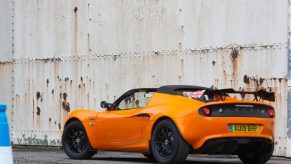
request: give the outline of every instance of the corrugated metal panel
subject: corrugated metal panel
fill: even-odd
[[[48,139],[45,143],[49,144],[54,143],[59,143],[61,127],[65,118],[68,113],[68,109],[63,106],[64,102],[69,102],[72,109],[77,108],[82,108],[99,109],[99,104],[100,100],[108,100],[112,101],[128,89],[136,87],[150,87],[168,84],[193,84],[219,88],[226,87],[232,87],[239,90],[253,90],[262,88],[276,92],[276,97],[277,101],[273,104],[277,110],[276,131],[276,143],[278,146],[276,150],[279,154],[285,153],[286,143],[286,131],[287,99],[286,91],[287,85],[287,80],[286,75],[287,65],[279,65],[285,61],[286,49],[286,45],[270,45],[261,47],[237,47],[220,49],[204,50],[188,50],[180,51],[174,50],[170,51],[128,54],[120,55],[86,56],[76,59],[72,58],[68,58],[57,61],[36,60],[30,61],[20,61],[16,60],[15,67],[15,102],[14,123],[13,133],[15,142],[23,144],[35,144],[41,141],[30,141],[26,138],[35,138]],[[272,70],[268,69],[272,64]]]
[[[12,12],[11,2],[8,1],[10,0],[1,0],[0,3],[1,8],[0,13],[1,16],[0,19],[1,24],[0,29],[0,63],[2,62],[9,61],[12,59],[12,55],[11,57],[12,51],[11,52],[12,46],[12,24],[13,22],[11,21],[13,10]]]
[[[287,2],[284,0],[268,1],[270,0],[257,0],[253,1],[243,0],[206,0],[184,1],[179,1],[180,25],[180,29],[182,37],[181,42],[183,43],[183,47],[187,48],[198,47],[222,47],[234,44],[244,45],[245,44],[263,44],[286,43],[286,31],[287,24],[286,20],[287,8]]]
[[[285,156],[287,139],[287,88],[288,84],[287,61],[287,4],[284,0],[274,1],[261,0],[253,1],[242,0],[188,1],[178,0],[162,1],[117,1],[111,0],[93,1],[67,1],[63,0],[43,1],[31,0],[23,1],[17,0],[12,6],[14,16],[11,21],[16,23],[13,27],[12,42],[15,46],[13,66],[11,70],[13,107],[12,124],[13,141],[18,144],[32,144],[59,145],[63,122],[69,111],[75,108],[89,108],[99,110],[99,100],[107,100],[112,101],[127,90],[136,87],[155,87],[167,84],[191,84],[216,87],[220,88],[231,87],[240,90],[253,90],[261,88],[276,92],[277,101],[273,104],[277,110],[275,137],[276,141],[276,147],[275,154]],[[71,103],[71,109],[66,108],[65,102]]]
[[[7,112],[6,112],[9,119],[7,120],[10,122],[13,120],[12,116],[13,114],[13,77],[11,76],[13,69],[13,62],[12,60],[13,56],[12,56],[14,52],[13,51],[14,44],[13,43],[14,38],[12,37],[14,24],[13,19],[12,19],[14,15],[13,16],[14,9],[13,11],[12,3],[8,0],[4,0],[0,1],[0,16],[1,14],[0,21],[0,74],[0,102],[2,103],[6,103],[7,105]],[[10,123],[10,129],[14,126]]]
[[[7,105],[7,117],[9,118],[8,121],[11,122],[13,118],[11,116],[13,113],[13,88],[13,77],[10,77],[13,66],[13,64],[8,62],[4,62],[4,63],[0,61],[0,102],[2,103],[6,103]],[[10,125],[10,129],[13,127],[11,123]]]
[[[209,1],[201,0],[189,1],[179,0],[155,0],[143,1],[127,0],[123,1],[109,0],[101,0],[97,1],[89,0],[76,1],[56,0],[45,1],[29,0],[23,1],[19,0],[15,2],[15,30],[17,38],[16,43],[16,51],[15,58],[46,58],[70,56],[76,55],[80,56],[88,54],[108,54],[112,53],[177,49],[181,47],[179,43],[183,44],[183,48],[225,47],[234,44],[244,45],[245,44],[269,44],[286,43],[286,17],[287,13],[285,0],[279,0],[275,1],[263,0],[250,1],[246,0],[213,0]]]

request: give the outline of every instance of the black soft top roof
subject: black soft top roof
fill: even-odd
[[[157,92],[162,93],[168,94],[172,94],[176,95],[177,93],[177,91],[192,91],[205,90],[207,92],[213,92],[214,90],[210,88],[198,86],[186,85],[165,85],[167,86],[163,86],[157,89]]]
[[[275,101],[275,93],[273,92],[268,92],[264,90],[250,91],[237,91],[231,88],[221,89],[214,89],[205,87],[190,85],[167,85],[157,88],[138,88],[130,90],[123,95],[123,96],[131,93],[137,91],[146,91],[162,93],[167,94],[175,95],[179,95],[179,91],[193,91],[193,92],[201,90],[205,90],[204,94],[208,94],[213,95],[215,94],[223,96],[228,96],[226,95],[230,93],[241,94],[242,98],[243,96],[244,98],[245,94],[252,94],[255,96],[255,100],[259,100],[261,99],[271,101]]]

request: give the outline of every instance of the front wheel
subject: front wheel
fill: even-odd
[[[62,137],[62,146],[65,152],[70,158],[75,159],[87,159],[92,157],[92,156],[97,152],[91,149],[90,143],[85,130],[82,124],[78,121],[74,121],[70,123],[64,128],[64,131]]]
[[[152,151],[151,151],[157,162],[166,164],[173,163],[183,163],[187,157],[190,149],[190,146],[184,141],[175,125],[172,121],[168,120],[163,120],[159,122],[158,123],[154,128],[151,140],[151,145]]]
[[[267,144],[256,147],[258,148],[253,148],[253,149],[249,151],[245,151],[238,154],[240,160],[246,164],[263,164],[267,162],[272,156],[274,148],[274,144],[273,143],[271,144]]]

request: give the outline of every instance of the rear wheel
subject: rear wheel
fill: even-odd
[[[62,146],[65,152],[70,158],[75,159],[87,159],[92,157],[96,152],[96,151],[91,149],[90,143],[85,130],[82,124],[78,121],[74,121],[70,123],[65,127],[62,137]]]
[[[245,163],[246,164],[263,164],[267,162],[272,156],[274,148],[274,144],[273,143],[271,144],[265,144],[260,146],[254,147],[250,150],[242,152],[241,151],[238,155],[241,161]]]
[[[183,163],[187,157],[190,149],[190,146],[184,141],[175,125],[169,120],[162,120],[154,128],[151,140],[151,145],[152,151],[151,151],[157,162],[162,163],[168,164],[169,163]]]

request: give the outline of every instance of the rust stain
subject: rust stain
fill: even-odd
[[[1,61],[0,62],[1,65],[8,64],[13,64],[13,62],[11,61],[3,61],[5,62]]]
[[[216,62],[217,61],[212,61],[212,65],[215,66]]]
[[[33,119],[31,120],[34,120],[34,112],[35,107],[34,98],[33,101],[33,109],[32,113],[33,117],[32,115]],[[33,128],[34,126],[34,121],[33,122]]]
[[[40,95],[42,94],[38,91],[36,94],[37,101],[38,101],[40,100],[42,103],[43,99],[43,95]]]
[[[76,12],[77,14],[78,9],[76,6],[74,9],[75,14]]]
[[[63,99],[66,101],[68,95],[66,94],[68,93],[63,93]]]
[[[49,129],[51,129],[51,121],[52,121],[51,117],[49,117]]]
[[[67,93],[63,93],[63,99],[62,106],[65,111],[70,112],[70,105],[68,101],[67,103],[67,97],[68,97]]]
[[[232,66],[232,78],[231,80],[232,86],[234,89],[237,85],[237,74],[238,74],[237,70],[238,64],[239,50],[236,48],[232,48],[231,54],[230,55]]]
[[[41,96],[40,92],[37,92],[36,95],[37,100],[39,100]]]
[[[246,75],[244,75],[243,81],[245,82],[243,83],[249,84],[250,82],[250,80],[248,76]]]
[[[236,60],[238,58],[239,54],[239,50],[237,48],[233,48],[230,56],[232,60]]]
[[[37,106],[37,110],[36,114],[39,116],[41,112],[40,108],[41,107]]]
[[[60,131],[61,129],[61,123],[58,123],[58,127]]]
[[[73,41],[74,39],[73,44],[74,44],[73,46],[73,50],[74,54],[73,55],[77,56],[78,54],[78,47],[77,49],[78,43],[78,14],[77,10],[78,12],[78,7],[75,7],[74,9],[74,13],[75,17],[73,18],[75,18],[74,23],[74,28],[73,32],[74,30],[73,39],[74,37]]]
[[[87,44],[88,56],[92,51],[90,45],[90,34],[88,32],[87,37]]]
[[[184,76],[184,69],[185,65],[184,67],[185,63],[184,65],[184,59],[181,59],[181,66],[180,64],[181,73],[180,71],[181,75],[180,73],[178,80],[179,79],[180,82],[181,80]]]

